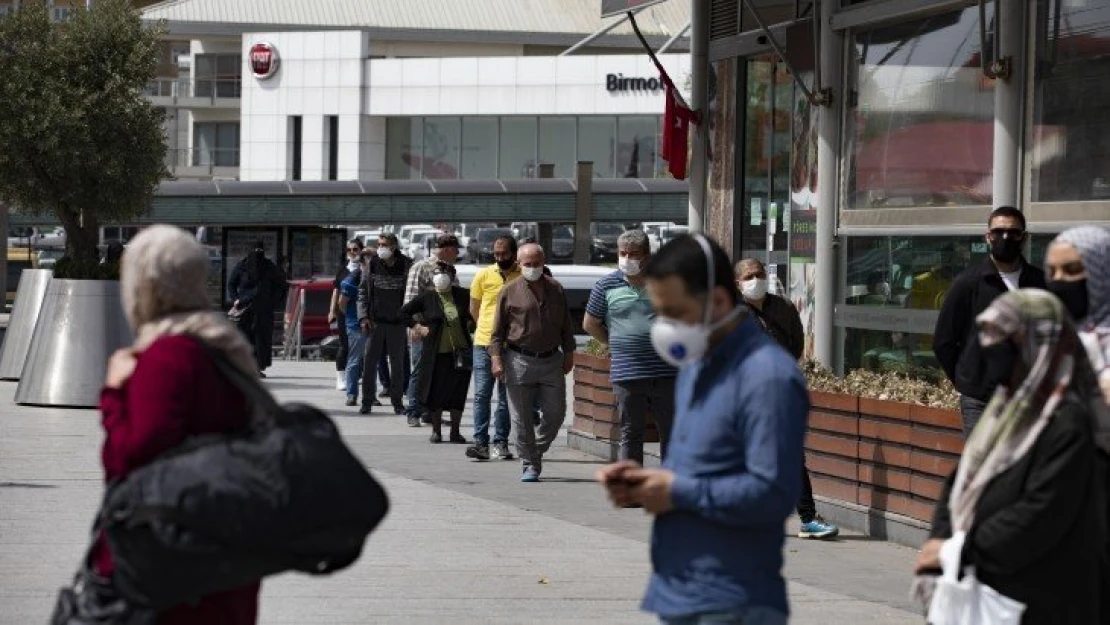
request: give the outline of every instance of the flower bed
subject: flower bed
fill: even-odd
[[[587,438],[594,442],[592,449],[603,447],[608,451],[604,455],[612,459],[616,459],[620,436],[620,426],[617,404],[610,379],[610,361],[607,353],[594,347],[594,353],[582,352],[575,353],[573,420],[569,435],[572,441],[576,438]],[[645,430],[645,442],[660,442],[653,416],[649,413]]]

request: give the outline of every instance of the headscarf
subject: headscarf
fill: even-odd
[[[224,352],[232,363],[251,376],[258,376],[251,347],[241,333],[229,322],[224,314],[212,311],[207,288],[207,280],[210,269],[208,256],[201,244],[183,230],[169,225],[155,225],[142,230],[129,244],[122,258],[120,283],[125,314],[136,338],[133,348],[140,353],[163,336],[188,335],[198,338],[210,347]]]
[[[1056,237],[1052,243],[1069,243],[1078,250],[1087,274],[1088,312],[1086,319],[1077,320],[1085,348],[1100,380],[1104,402],[1110,406],[1110,228],[1090,224],[1069,229]]]

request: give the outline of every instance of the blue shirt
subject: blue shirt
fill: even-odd
[[[604,277],[596,283],[591,292],[587,305],[586,312],[604,323],[608,331],[611,356],[610,375],[612,383],[648,378],[671,377],[676,376],[676,369],[665,362],[659,357],[652,344],[650,333],[656,315],[645,288],[632,286],[622,272],[618,270]]]
[[[341,294],[347,297],[348,301],[344,311],[345,324],[348,330],[353,331],[359,331],[359,322],[357,308],[358,290],[361,277],[361,271],[355,271],[349,275],[341,282],[340,286]]]
[[[788,614],[786,585],[782,576],[785,521],[796,505],[800,490],[803,439],[809,405],[804,379],[792,357],[769,337],[746,315],[741,324],[701,361],[681,368],[676,381],[676,417],[664,466],[675,474],[671,495],[675,510],[655,518],[651,547],[653,574],[641,607],[666,618],[737,610],[752,606],[770,607]]]

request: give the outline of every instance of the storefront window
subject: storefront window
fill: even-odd
[[[424,141],[423,157],[420,162],[422,177],[428,179],[459,179],[461,143],[461,120],[457,117],[426,117],[424,121],[423,137]]]
[[[537,175],[536,165],[537,153],[537,135],[538,129],[536,117],[503,117],[500,125],[499,178],[506,179],[533,178]]]
[[[396,117],[387,119],[386,154],[386,179],[419,179],[421,175],[420,163],[422,158],[423,140],[423,118],[414,118]]]
[[[462,124],[461,177],[465,179],[493,179],[497,178],[498,117],[463,117]]]
[[[653,165],[655,161],[656,141],[660,129],[657,117],[648,116],[619,117],[618,132],[617,161],[616,177],[629,178],[654,178]]]
[[[541,164],[554,164],[554,176],[558,178],[574,178],[576,170],[576,119],[572,117],[547,117],[539,119],[539,160]]]
[[[1038,4],[1038,62],[1036,66],[1036,97],[1034,105],[1034,126],[1029,140],[1032,171],[1032,201],[1110,200],[1110,84],[1105,80],[1110,71],[1110,0],[1088,0],[1084,2],[1071,2],[1064,0],[1039,0]]]
[[[594,177],[601,178],[615,178],[616,117],[606,116],[590,117],[579,117],[578,124],[578,161],[592,161]]]
[[[993,81],[984,78],[981,69],[978,7],[855,34],[853,49],[856,90],[854,106],[849,109],[847,138],[849,164],[846,207],[860,209],[981,205],[991,203],[994,108]],[[987,19],[991,21],[993,11],[988,9]]]
[[[987,245],[982,236],[930,237],[852,237],[847,240],[847,262],[843,303],[838,309],[838,325],[845,327],[845,369],[897,370],[929,379],[941,375],[932,350],[932,336],[937,314],[956,276],[968,267],[983,262],[989,256]]]

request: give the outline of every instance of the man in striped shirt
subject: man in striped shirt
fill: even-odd
[[[618,239],[619,269],[601,280],[594,286],[589,299],[584,320],[584,329],[598,341],[608,344],[611,355],[610,376],[617,402],[621,426],[620,459],[643,463],[643,447],[646,416],[650,410],[654,416],[664,454],[673,419],[676,369],[663,361],[653,347],[650,334],[655,315],[641,272],[650,255],[650,241],[640,229],[623,232]]]

